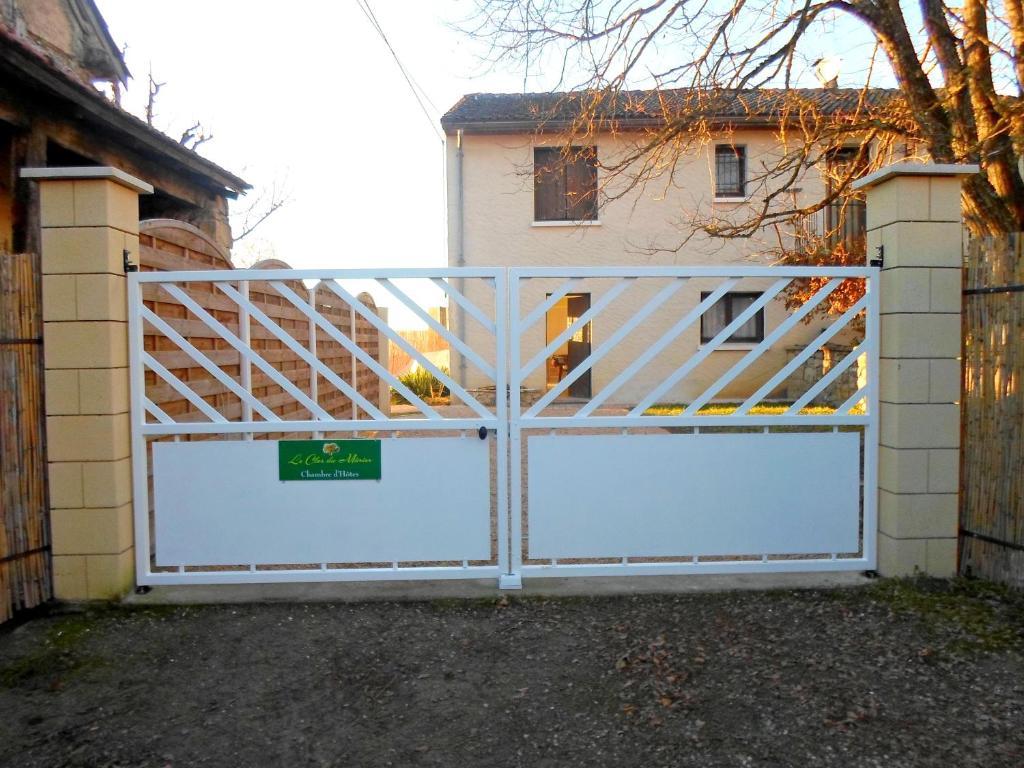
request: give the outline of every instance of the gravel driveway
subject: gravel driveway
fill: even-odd
[[[973,582],[879,582],[871,587],[845,590],[510,601],[226,606],[98,610],[44,617],[0,633],[0,765],[11,766],[577,766],[959,766],[1024,766],[1024,598]]]

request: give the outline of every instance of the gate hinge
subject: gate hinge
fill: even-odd
[[[127,249],[123,249],[123,264],[125,273],[137,272],[139,269],[138,265],[133,263],[130,259],[130,251]]]
[[[876,257],[869,260],[869,266],[881,268],[884,266],[884,245],[880,245],[875,248]]]

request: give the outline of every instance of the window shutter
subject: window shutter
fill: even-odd
[[[566,218],[573,221],[597,220],[597,175],[596,154],[593,148],[573,148],[573,156],[569,158],[566,164]]]
[[[564,220],[566,216],[565,201],[565,176],[558,148],[536,148],[534,152],[534,200],[535,206],[534,221]]]

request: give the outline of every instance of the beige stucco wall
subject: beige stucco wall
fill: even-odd
[[[713,192],[714,142],[699,148],[657,178],[620,199],[603,201],[597,226],[534,226],[533,221],[532,147],[559,144],[559,138],[520,134],[462,136],[462,219],[460,224],[458,207],[460,178],[455,137],[448,145],[449,266],[698,266],[736,264],[767,267],[774,259],[767,251],[779,242],[773,229],[745,239],[713,239],[698,232],[686,241],[694,215],[743,216],[744,207],[758,202],[765,192],[752,188],[750,202],[715,202]],[[594,369],[593,386],[595,393],[654,342],[681,316],[699,302],[700,292],[712,290],[720,281],[693,279]],[[699,321],[686,331],[613,398],[613,402],[634,402],[679,366],[699,347]],[[724,399],[747,395],[785,363],[785,346],[802,343],[828,322],[819,320],[798,327],[719,396]],[[595,348],[664,286],[664,280],[640,280],[595,320],[592,329]],[[662,401],[689,401],[740,359],[749,346],[714,352],[697,370],[663,397]],[[779,153],[779,140],[771,130],[736,131],[731,141],[747,148],[748,179]],[[462,332],[473,349],[488,350],[492,342],[473,320],[460,320],[457,308],[452,310],[452,329]],[[523,285],[522,316],[557,287],[561,280],[536,279]],[[630,138],[607,136],[596,139],[599,161],[607,162],[629,147]],[[796,204],[820,200],[825,180],[814,170],[801,182]],[[529,359],[544,346],[545,323],[541,320],[524,335],[523,360]],[[489,383],[470,362],[464,372],[457,355],[453,355],[453,369],[471,388]],[[773,301],[766,307],[765,334],[785,319],[786,311],[781,301]],[[608,280],[587,280],[573,291],[592,294],[592,304],[614,283]],[[466,282],[467,295],[491,312],[493,293]],[[528,387],[544,389],[544,365],[538,366],[526,381]],[[732,290],[763,290],[771,280],[744,280]],[[601,178],[599,183],[613,195],[621,182]],[[783,204],[792,205],[794,198],[789,194]]]

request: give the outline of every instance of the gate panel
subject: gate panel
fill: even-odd
[[[143,584],[497,577],[508,570],[507,429],[507,401],[463,387],[433,353],[419,352],[388,320],[402,315],[426,323],[485,378],[492,392],[507,389],[505,271],[493,269],[327,270],[259,269],[134,273],[129,280],[134,486],[138,583]],[[379,478],[355,478],[341,470],[329,481],[316,473],[286,473],[279,467],[278,440],[379,440]],[[389,370],[386,351],[392,343],[450,391],[450,401],[439,402],[414,391]],[[456,305],[485,332],[470,346],[422,305]],[[367,290],[389,301],[389,312],[379,311]],[[406,402],[391,412],[391,390]]]
[[[695,556],[736,555],[821,553],[858,551],[859,439],[854,434],[772,434],[652,435],[537,435],[529,442],[528,555],[531,559],[602,558],[613,552],[643,557],[679,555],[681,546]],[[567,477],[576,477],[571,503],[549,491]],[[792,483],[794,466],[815,482]],[[830,489],[829,504],[823,509],[821,487]]]
[[[271,441],[211,441],[196,443],[159,443],[154,445],[155,527],[157,541],[156,564],[196,566],[212,563],[487,561],[491,556],[490,519],[480,511],[489,509],[490,493],[488,444],[476,436],[455,438],[383,439],[381,463],[384,481],[279,482],[275,473],[254,471],[258,467],[277,467],[277,445]]]
[[[522,577],[874,569],[875,565],[877,428],[877,269],[768,267],[552,268],[510,270],[511,568]],[[584,330],[589,346],[586,356],[555,382],[541,379],[547,361]],[[589,294],[590,309],[569,319],[561,335],[542,334],[543,320],[568,295]],[[588,397],[572,397],[574,383],[588,375],[593,383]],[[815,312],[833,304],[839,312]]]

